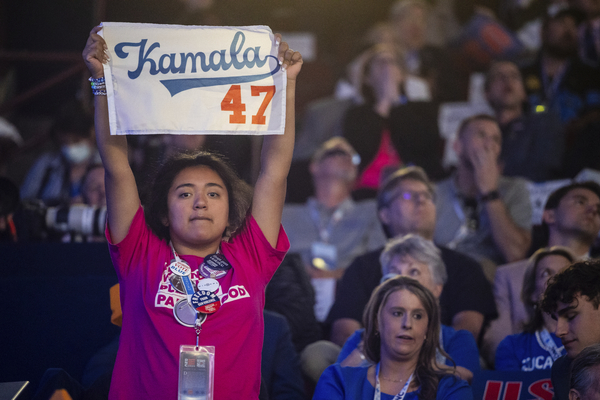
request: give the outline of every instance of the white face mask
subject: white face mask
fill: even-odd
[[[84,141],[79,143],[68,145],[64,145],[60,148],[63,155],[69,163],[74,164],[78,164],[90,158],[92,152],[91,147],[87,142]]]

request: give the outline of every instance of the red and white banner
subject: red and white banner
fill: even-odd
[[[280,68],[277,58],[278,47],[270,28],[263,26],[234,27],[185,26],[104,22],[101,32],[108,46],[109,61],[104,67],[106,82],[111,134],[283,134],[285,123],[286,75]]]

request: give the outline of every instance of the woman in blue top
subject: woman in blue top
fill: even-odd
[[[557,246],[549,248],[542,248],[532,255],[525,273],[521,297],[527,311],[530,317],[529,322],[525,325],[522,333],[508,336],[501,341],[496,351],[495,369],[505,371],[529,371],[550,369],[554,361],[565,353],[560,339],[554,334],[556,323],[549,315],[542,313],[538,306],[538,302],[541,298],[549,278],[564,269],[574,261],[574,257],[568,248]]]
[[[404,276],[400,276],[386,281],[375,289],[367,305],[363,318],[365,329],[365,343],[364,348],[366,356],[374,365],[359,367],[341,367],[338,363],[328,367],[322,375],[316,387],[313,400],[326,399],[378,399],[430,400],[434,399],[459,400],[469,400],[473,399],[471,390],[467,383],[453,375],[451,369],[439,365],[436,361],[436,352],[448,356],[439,346],[440,317],[437,302],[431,292],[415,280]]]
[[[398,275],[408,276],[416,280],[428,289],[438,301],[447,278],[446,268],[442,259],[440,251],[432,242],[412,233],[402,237],[393,239],[388,242],[380,257],[383,277],[381,282]],[[451,358],[436,354],[439,365],[456,366],[457,375],[463,379],[471,381],[474,372],[479,371],[479,354],[475,340],[472,334],[465,330],[456,330],[449,326],[441,325],[440,338],[440,346]],[[359,329],[346,341],[338,357],[337,361],[343,366],[358,366],[366,362],[363,351],[362,335],[365,329]]]

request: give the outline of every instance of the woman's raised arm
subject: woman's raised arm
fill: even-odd
[[[126,136],[111,136],[108,115],[108,105],[106,96],[100,95],[95,95],[95,130],[97,144],[105,170],[105,181],[109,232],[113,243],[117,243],[125,238],[140,203],[139,196],[134,176],[128,161]],[[105,41],[98,33],[102,28],[98,26],[93,28],[88,39],[82,55],[93,79],[99,79],[104,77],[103,64],[108,61],[107,48]]]
[[[268,135],[264,137],[261,155],[261,164],[260,173],[255,186],[252,209],[252,214],[271,245],[275,246],[277,241],[286,191],[287,178],[292,159],[295,136],[295,95],[296,79],[303,62],[300,53],[292,51],[286,42],[280,42],[278,58],[282,64],[282,68],[287,71],[286,114],[285,130],[283,135]],[[281,41],[281,35],[276,33],[275,37],[277,41]]]

